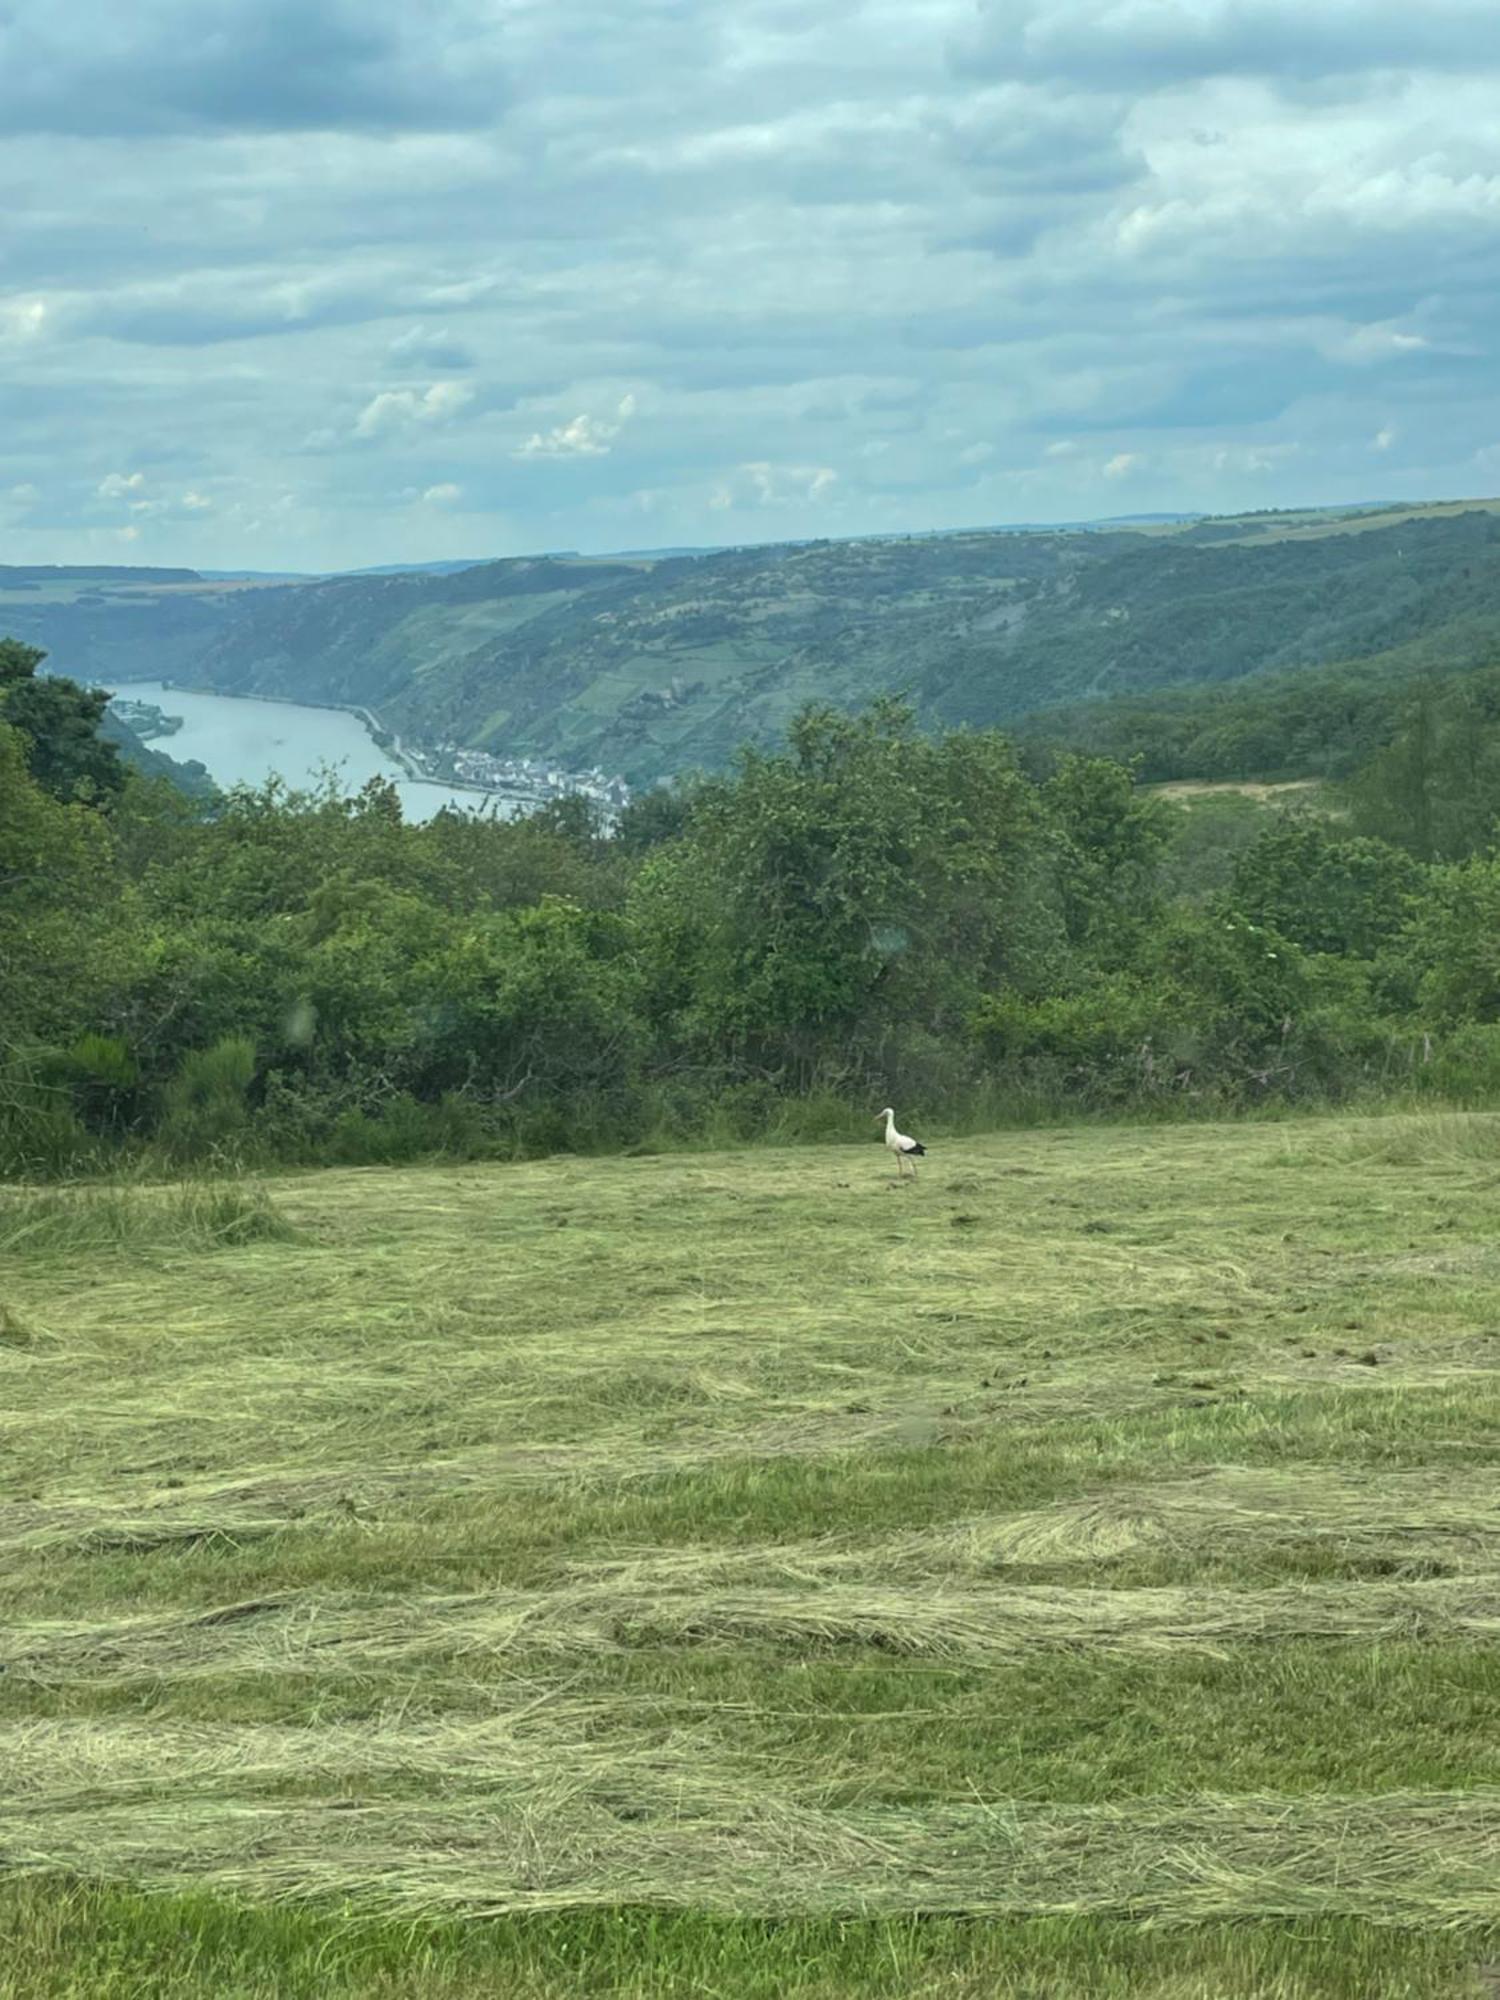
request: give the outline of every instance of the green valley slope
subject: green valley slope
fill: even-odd
[[[409,741],[458,743],[623,771],[635,781],[724,762],[742,740],[773,740],[808,699],[855,706],[882,692],[903,691],[928,723],[1004,723],[1047,709],[1412,652],[1435,666],[1484,664],[1500,631],[1500,511],[1478,502],[1344,514],[1270,514],[1195,523],[953,535],[729,550],[695,557],[541,558],[483,564],[448,575],[411,573],[237,586],[208,582],[0,599],[0,625],[50,647],[62,671],[127,678],[166,672],[216,690],[371,706]]]

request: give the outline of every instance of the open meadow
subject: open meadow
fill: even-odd
[[[0,1191],[0,1994],[5,2000],[618,1994],[1075,1996],[1488,1996],[1500,1978],[1500,1119],[1461,1116],[1015,1132],[935,1143],[915,1186],[898,1186],[878,1145],[853,1146],[276,1176],[259,1183]]]

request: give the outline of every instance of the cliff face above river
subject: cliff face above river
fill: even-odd
[[[1489,502],[1449,506],[1036,532],[1003,531],[733,550],[694,556],[518,559],[454,570],[277,582],[205,580],[187,572],[0,571],[0,629],[47,647],[58,670],[104,685],[158,676],[221,692],[370,707],[410,744],[446,742],[622,772],[637,784],[686,767],[720,765],[743,740],[771,740],[810,698],[856,706],[883,692],[903,693],[928,723],[1003,723],[1063,704],[1356,660],[1419,646],[1443,664],[1446,647],[1500,646],[1500,519]]]

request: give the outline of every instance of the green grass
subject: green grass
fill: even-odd
[[[255,1243],[293,1241],[295,1233],[262,1189],[221,1180],[162,1188],[108,1184],[0,1190],[0,1257],[56,1262],[61,1257],[138,1253],[149,1248],[209,1250]]]
[[[1397,1932],[1346,1922],[1294,1926],[1260,1922],[1157,1931],[1117,1919],[1016,1920],[981,1924],[958,1919],[771,1921],[623,1910],[462,1923],[359,1924],[296,1912],[252,1910],[197,1897],[151,1899],[120,1892],[23,1891],[0,1905],[0,2000],[293,2000],[495,2000],[495,1996],[734,1996],[734,2000],[828,2000],[847,1993],[878,2000],[940,1995],[950,2000],[1228,2000],[1453,2000],[1488,2000],[1495,1988],[1470,1940],[1450,1933]]]
[[[0,1196],[0,1587],[2,1591],[0,1995],[625,1994],[1487,1995],[1500,1953],[1500,1209],[1500,1120],[1450,1115],[1269,1125],[1062,1129],[936,1144],[916,1186],[896,1187],[875,1145],[285,1176],[264,1185],[16,1191]]]

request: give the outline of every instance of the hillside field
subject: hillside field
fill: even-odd
[[[1500,1118],[1453,1116],[1060,1130],[938,1140],[913,1187],[870,1145],[286,1176],[255,1183],[0,1191],[0,1995],[6,2000],[373,2000],[575,1995],[1264,1997],[1493,1996],[1500,1979]]]

